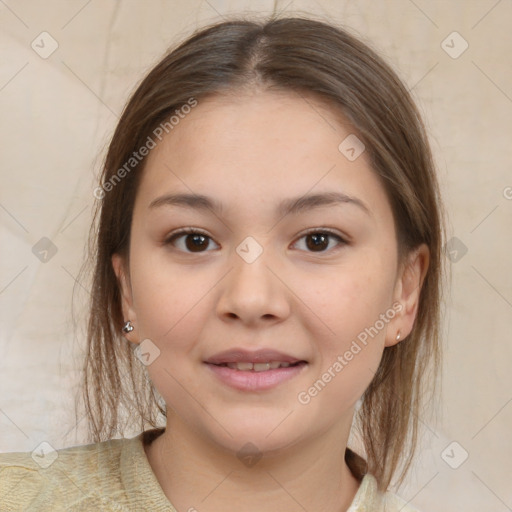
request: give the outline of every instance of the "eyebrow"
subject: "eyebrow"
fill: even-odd
[[[338,192],[311,194],[283,200],[277,206],[276,213],[282,216],[300,213],[319,207],[347,204],[357,206],[366,213],[371,216],[371,211],[363,201],[357,198]],[[223,205],[216,200],[207,196],[198,194],[182,194],[166,194],[155,199],[150,203],[148,208],[152,209],[164,206],[178,206],[200,210],[210,210],[220,215],[223,210]]]

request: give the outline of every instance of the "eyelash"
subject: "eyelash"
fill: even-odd
[[[327,235],[338,240],[339,244],[336,250],[341,248],[340,246],[348,245],[347,241],[337,233],[330,229],[326,228],[312,228],[301,235],[298,239],[299,240],[311,234],[320,234]],[[202,235],[211,240],[213,239],[204,232],[195,228],[186,228],[173,233],[164,240],[164,245],[172,245],[175,240],[185,235],[193,234]],[[321,254],[330,251],[328,249],[323,251],[306,251],[313,254],[317,253]],[[185,251],[188,254],[199,254],[210,251],[198,251],[197,253]]]

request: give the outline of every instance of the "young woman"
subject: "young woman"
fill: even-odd
[[[442,275],[441,254],[443,227],[440,198],[432,158],[422,121],[408,91],[387,64],[367,46],[338,27],[310,19],[286,18],[258,22],[238,19],[219,23],[196,32],[156,64],[129,100],[112,139],[96,196],[100,221],[92,227],[94,272],[84,379],[85,400],[93,444],[52,451],[44,446],[33,452],[0,455],[1,510],[285,511],[406,511],[415,509],[387,490],[394,479],[402,481],[414,455],[420,401],[439,362],[439,316]],[[133,421],[140,422],[141,434],[129,439],[112,439]]]

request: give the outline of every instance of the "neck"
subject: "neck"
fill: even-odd
[[[297,443],[274,453],[257,454],[255,458],[241,459],[194,432],[187,425],[168,417],[166,431],[145,448],[148,459],[164,493],[177,510],[209,512],[227,512],[243,510],[248,512],[275,511],[288,511],[321,510],[327,512],[344,512],[350,506],[360,482],[352,474],[345,462],[345,453],[350,425],[346,427],[341,435],[339,431],[325,434],[320,438]]]

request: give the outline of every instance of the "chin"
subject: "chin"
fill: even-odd
[[[229,425],[227,432],[222,429],[218,430],[214,433],[209,430],[208,434],[211,440],[224,449],[236,453],[239,458],[246,452],[254,451],[258,455],[264,454],[269,456],[276,455],[281,451],[294,444],[302,437],[300,432],[294,432],[280,424],[283,418],[282,417],[277,421],[259,421],[255,423],[253,418],[252,423],[247,421],[237,423],[233,422],[225,423]]]

